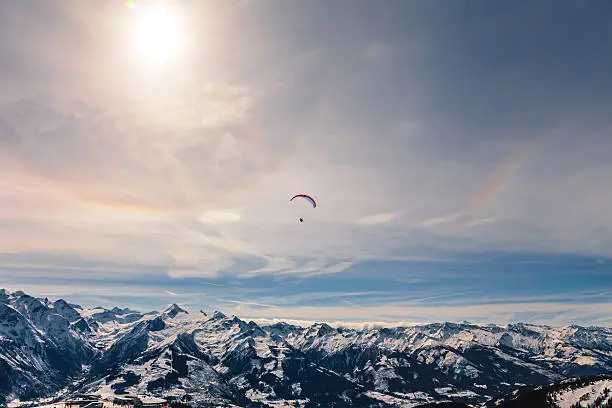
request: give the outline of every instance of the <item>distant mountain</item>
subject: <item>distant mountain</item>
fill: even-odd
[[[220,313],[190,312],[174,304],[162,312],[141,313],[127,309],[89,309],[60,300],[51,303],[19,292],[11,294],[0,290],[0,400],[27,399],[56,395],[60,398],[79,392],[110,394],[148,394],[202,406],[264,407],[269,406],[340,407],[396,407],[441,406],[456,407],[483,403],[517,391],[545,385],[578,376],[612,373],[612,330],[607,328],[571,326],[558,328],[525,324],[483,326],[466,323],[442,323],[405,327],[356,330],[319,323],[304,327],[283,323],[260,325]],[[499,403],[509,403],[507,397]]]

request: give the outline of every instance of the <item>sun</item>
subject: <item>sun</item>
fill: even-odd
[[[178,13],[174,10],[168,7],[156,6],[158,7],[134,7],[132,10],[135,18],[133,22],[131,37],[133,50],[141,62],[147,65],[156,67],[165,66],[176,62],[184,50],[185,44],[185,39],[184,24]]]

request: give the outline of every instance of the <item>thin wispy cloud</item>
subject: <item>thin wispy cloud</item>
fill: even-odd
[[[609,304],[585,304],[577,306],[553,303],[544,303],[532,304],[504,304],[477,306],[455,307],[405,307],[392,305],[353,309],[344,306],[338,307],[320,308],[314,307],[284,308],[280,310],[257,310],[255,316],[252,310],[242,310],[242,314],[247,317],[286,319],[301,319],[313,321],[345,322],[349,323],[376,322],[381,325],[389,326],[405,324],[397,322],[466,321],[477,323],[497,322],[501,324],[518,322],[527,319],[533,319],[542,324],[557,326],[584,320],[588,316],[593,316],[600,322],[606,321],[612,308]],[[537,316],[547,316],[538,319]],[[326,316],[324,319],[318,316]]]
[[[264,304],[255,302],[239,300],[217,299],[223,302],[232,303],[236,304],[240,306],[254,306],[268,308],[275,308],[279,307],[275,305]]]
[[[497,219],[493,217],[489,217],[485,218],[481,218],[466,222],[465,226],[474,227],[494,223],[498,220]]]
[[[420,223],[420,226],[425,227],[435,227],[435,226],[454,222],[464,217],[464,214],[450,214],[434,217],[427,219]]]
[[[356,221],[357,224],[368,225],[376,225],[388,223],[392,221],[402,214],[399,212],[385,212],[387,213],[374,214],[367,216]]]

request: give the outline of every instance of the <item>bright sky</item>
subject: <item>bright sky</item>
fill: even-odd
[[[0,1],[0,287],[92,305],[121,305],[149,311],[177,303],[191,309],[216,309],[246,317],[363,321],[449,321],[612,324],[612,3],[608,0],[579,1],[393,0],[382,2],[359,0],[325,1],[248,0],[104,1],[63,0],[49,1]],[[304,200],[288,202],[297,193],[311,194],[319,204],[314,209]]]

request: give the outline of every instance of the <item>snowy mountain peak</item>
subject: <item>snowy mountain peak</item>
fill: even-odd
[[[179,313],[183,313],[188,314],[188,312],[180,307],[176,304],[173,304],[167,309],[163,312],[163,314],[171,318],[172,318],[176,317]]]
[[[226,318],[226,315],[219,311],[214,311],[213,314],[212,319],[213,319],[217,320]]]
[[[121,309],[116,307],[110,310],[99,307],[98,306],[97,308],[86,310],[81,309],[79,313],[84,317],[88,317],[92,320],[100,324],[112,323],[125,324],[133,323],[141,319],[144,315],[138,312],[127,309]]]
[[[151,331],[160,331],[165,329],[166,325],[164,321],[161,316],[159,316],[147,322],[147,328]]]
[[[498,343],[499,345],[508,347],[513,348],[514,348],[513,339],[511,335],[507,333],[503,333],[501,337],[499,338]]]
[[[124,308],[114,307],[110,311],[116,315],[126,315],[128,314],[139,313],[128,308]]]
[[[51,304],[50,304],[54,312],[62,316],[71,322],[75,322],[81,319],[81,316],[76,309],[72,307],[69,303],[62,299],[60,299]]]
[[[307,335],[318,336],[324,336],[336,332],[336,329],[335,329],[326,323],[315,323],[308,329],[306,333]]]
[[[72,327],[77,330],[78,330],[83,333],[88,334],[93,332],[92,328],[84,318],[79,319],[79,320],[72,324]]]

